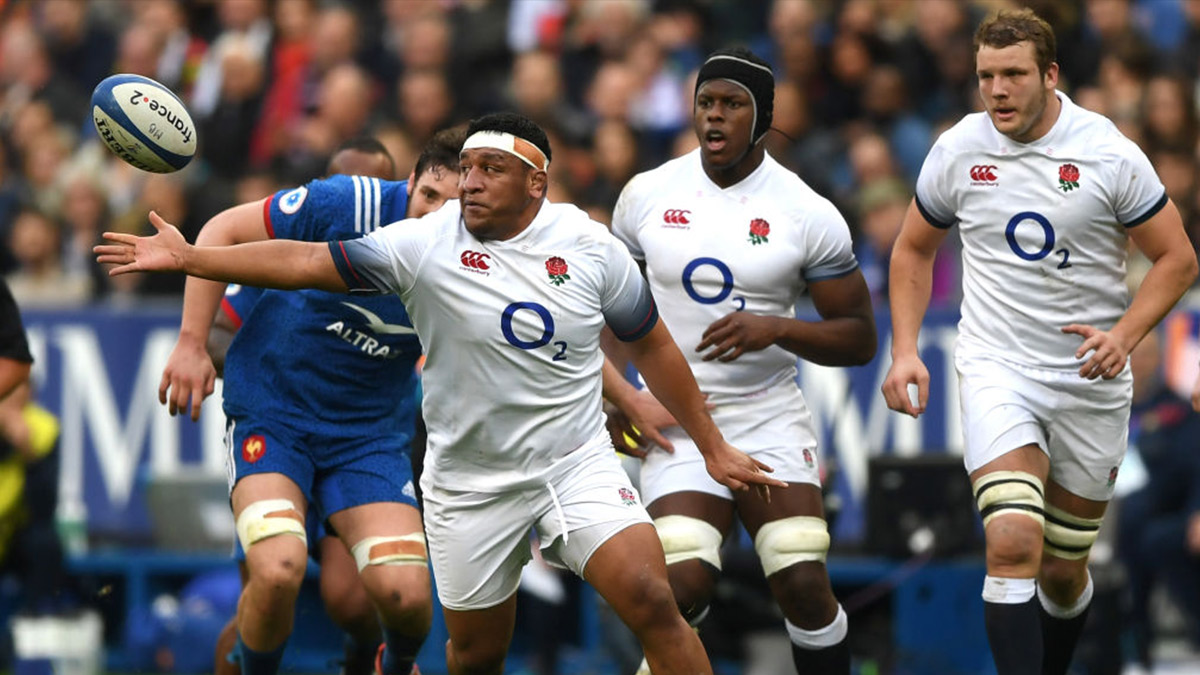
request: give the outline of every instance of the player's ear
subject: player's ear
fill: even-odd
[[[406,193],[407,197],[411,198],[413,194],[416,180],[415,171],[415,166],[414,169],[410,170],[406,185]]]
[[[528,182],[530,197],[537,199],[545,196],[547,191],[548,183],[548,175],[546,171],[538,170],[530,170]]]

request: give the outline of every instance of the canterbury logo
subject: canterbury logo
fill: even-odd
[[[997,167],[994,165],[976,165],[970,168],[970,175],[972,180],[978,182],[997,182],[997,177],[996,173]]]
[[[460,262],[466,267],[479,270],[489,270],[488,260],[490,259],[490,255],[482,253],[467,250],[462,252],[460,258]]]
[[[672,224],[688,224],[689,222],[688,216],[690,212],[689,210],[677,209],[669,209],[664,212],[663,218],[664,222]]]

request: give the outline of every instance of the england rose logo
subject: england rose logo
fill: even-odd
[[[1070,163],[1059,166],[1059,183],[1061,191],[1068,192],[1079,187],[1080,172],[1076,166]]]
[[[545,264],[548,275],[552,284],[557,285],[561,285],[570,279],[567,264],[563,258],[556,256],[548,258]]]
[[[752,244],[756,245],[768,242],[768,236],[770,232],[770,228],[769,224],[766,220],[759,218],[751,220],[749,232],[749,240]]]
[[[636,504],[637,499],[635,493],[630,489],[622,487],[618,489],[618,494],[624,505],[629,506]]]

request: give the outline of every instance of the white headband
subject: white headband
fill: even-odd
[[[488,130],[475,132],[463,143],[462,150],[478,148],[492,148],[507,152],[517,157],[536,170],[547,171],[549,162],[542,150],[529,141],[506,132]]]

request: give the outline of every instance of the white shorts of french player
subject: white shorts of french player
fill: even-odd
[[[773,468],[771,476],[791,483],[807,483],[820,486],[820,461],[812,416],[798,388],[790,380],[752,395],[718,401],[710,414],[729,443]],[[642,463],[640,482],[643,497],[648,505],[664,495],[684,491],[699,491],[732,500],[732,492],[709,476],[703,458],[696,445],[680,427],[672,427],[663,434],[674,444],[674,453],[653,449]]]
[[[1133,383],[1127,372],[1112,380],[1086,380],[1073,371],[1050,371],[1025,367],[990,358],[958,354],[954,359],[958,374],[965,445],[965,466],[970,473],[1016,448],[1032,444],[1039,446],[1050,458],[1050,478],[1073,494],[1092,500],[1105,501],[1111,499],[1118,469],[1126,452]]]
[[[440,601],[448,609],[462,611],[484,609],[501,603],[517,591],[522,568],[531,558],[529,532],[532,527],[541,545],[543,558],[551,564],[571,570],[581,577],[590,557],[605,541],[632,525],[652,522],[610,444],[581,463],[540,485],[498,493],[461,492],[435,487],[425,488],[424,517],[429,551]]]

